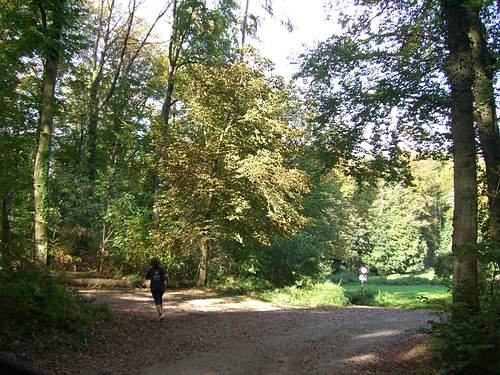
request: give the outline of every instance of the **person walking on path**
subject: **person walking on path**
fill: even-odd
[[[151,268],[147,272],[144,279],[150,279],[150,288],[154,301],[158,314],[158,321],[161,321],[163,318],[162,303],[163,295],[165,291],[165,270],[161,266],[159,259],[155,258],[150,262]]]

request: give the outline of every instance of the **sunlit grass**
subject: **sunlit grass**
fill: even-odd
[[[375,285],[369,284],[365,286],[366,292],[361,296],[359,283],[351,283],[339,285],[330,282],[326,282],[305,288],[300,288],[295,286],[259,292],[254,295],[264,300],[275,304],[307,307],[330,306],[345,306],[351,303],[353,304],[386,307],[411,308],[429,308],[433,309],[441,307],[450,302],[451,296],[447,287],[439,285]]]
[[[380,285],[367,283],[365,287],[367,291],[366,298],[358,302],[358,304],[386,307],[419,308],[437,308],[450,302],[451,298],[451,294],[447,286],[426,284],[412,285]],[[348,283],[342,285],[345,289],[348,297],[360,292],[360,283]]]
[[[323,283],[321,284],[316,284],[310,287],[304,288],[300,288],[295,286],[265,291],[258,294],[257,296],[263,300],[281,305],[289,305],[305,307],[330,306],[345,306],[349,304],[349,300],[345,296],[344,290],[341,286],[331,283]]]
[[[215,286],[218,291],[234,295],[249,295],[275,304],[305,307],[330,306],[362,305],[386,307],[409,308],[423,308],[438,309],[451,302],[451,294],[449,288],[436,279],[433,270],[425,273],[404,275],[405,274],[396,274],[385,276],[370,276],[362,293],[356,272],[336,274],[332,277],[332,281],[321,283],[272,289],[269,283],[265,283],[260,280],[227,280],[223,283]]]

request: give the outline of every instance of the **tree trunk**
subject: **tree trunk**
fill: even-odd
[[[493,84],[494,68],[495,62],[488,49],[485,36],[485,29],[481,21],[479,13],[480,8],[471,9],[471,27],[469,35],[471,40],[471,44],[474,69],[474,88],[473,92],[475,104],[475,119],[477,126],[482,154],[485,162],[488,203],[489,221],[489,235],[491,242],[495,245],[500,244],[500,141],[497,118]]]
[[[249,0],[246,0],[245,10],[243,20],[242,26],[242,30],[241,47],[243,48],[245,44],[246,37],[248,25],[248,14],[249,4]]]
[[[200,244],[200,258],[198,270],[198,280],[197,285],[198,287],[202,287],[206,284],[207,270],[208,258],[209,244],[208,240],[204,239],[203,239]]]
[[[47,263],[48,241],[47,237],[48,203],[48,177],[50,146],[52,134],[52,125],[53,115],[52,110],[58,67],[58,52],[53,50],[47,56],[44,68],[44,77],[42,89],[42,106],[40,120],[40,129],[38,147],[36,155],[34,170],[34,195],[35,217],[35,259],[37,264],[42,267],[45,267]]]
[[[102,78],[99,74],[92,83],[90,94],[90,100],[88,124],[88,137],[86,165],[90,185],[89,188],[89,195],[92,196],[94,192],[97,167],[96,165],[97,155],[97,130],[99,118],[99,105],[98,92]]]
[[[174,92],[174,81],[177,68],[177,64],[182,48],[182,43],[179,42],[178,38],[179,36],[178,1],[174,0],[172,4],[172,18],[173,18],[170,38],[168,50],[168,64],[167,83],[164,101],[163,101],[161,113],[161,129],[160,133],[161,137],[160,146],[157,146],[157,155],[158,159],[157,164],[162,164],[166,159],[167,155],[166,154],[169,143],[170,120],[172,107],[174,102],[173,96]],[[155,173],[154,180],[154,204],[156,204],[161,193],[162,178],[159,173]],[[153,211],[154,218],[157,219],[156,209]]]
[[[166,91],[161,113],[162,129],[161,133],[163,138],[162,141],[168,145],[168,141],[169,123],[173,104],[174,82],[175,72],[176,74],[178,60],[182,49],[182,41],[179,40],[179,24],[178,1],[174,0],[172,6],[172,19],[173,17],[170,39],[168,49],[168,63],[167,84]]]
[[[464,304],[473,311],[478,308],[476,243],[477,239],[477,185],[475,139],[474,128],[472,86],[473,81],[471,52],[468,35],[468,15],[463,1],[451,0],[442,0],[441,4],[447,29],[447,42],[449,53],[447,72],[451,90],[452,106],[451,110],[452,122],[454,168],[454,204],[452,250],[455,257],[453,272],[453,304]]]
[[[39,7],[43,29],[47,40],[45,48],[44,75],[42,86],[42,99],[39,124],[40,124],[38,147],[36,154],[34,169],[34,180],[35,238],[35,261],[37,265],[44,268],[47,264],[48,242],[47,234],[48,230],[48,177],[50,149],[52,134],[53,110],[54,96],[58,70],[59,56],[58,44],[62,30],[64,15],[65,0],[58,0],[53,3],[51,11],[52,17],[52,23],[47,18],[47,13],[43,2],[39,2]]]
[[[169,123],[171,114],[171,110],[173,103],[174,82],[174,78],[175,72],[176,67],[170,64],[167,79],[167,85],[166,92],[161,114],[162,122],[163,125],[162,130],[163,142],[168,144]]]

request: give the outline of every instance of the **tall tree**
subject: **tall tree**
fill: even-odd
[[[473,64],[470,43],[468,35],[469,29],[469,16],[465,0],[441,0],[441,5],[447,32],[447,45],[449,52],[447,68],[447,74],[451,90],[451,96],[454,173],[454,203],[452,252],[455,256],[453,278],[453,303],[465,303],[470,309],[477,309],[479,305],[477,283],[477,260],[476,253],[477,231],[477,190],[476,151],[474,125],[473,98],[472,88],[473,82]]]
[[[34,195],[35,217],[35,243],[36,249],[35,258],[38,265],[44,268],[47,264],[48,244],[48,205],[47,207],[50,147],[52,131],[54,96],[61,50],[61,36],[63,31],[64,19],[67,8],[67,0],[54,0],[52,1],[42,1],[38,2],[40,29],[44,37],[45,43],[42,50],[44,61],[42,89],[42,99],[40,111],[40,129],[34,169]]]
[[[168,67],[165,91],[165,96],[162,107],[161,116],[162,125],[160,133],[165,144],[169,143],[168,135],[170,126],[170,120],[174,101],[175,78],[179,69],[184,66],[197,63],[214,64],[220,64],[228,60],[234,47],[233,29],[236,19],[234,12],[236,8],[235,0],[218,0],[213,10],[208,7],[205,0],[173,0],[172,11],[171,31],[167,54]]]
[[[286,96],[279,81],[266,78],[266,69],[262,66],[251,67],[242,61],[223,67],[192,66],[179,87],[179,97],[182,101],[184,109],[172,124],[172,145],[168,151],[168,157],[161,165],[162,175],[170,182],[156,204],[163,232],[159,236],[175,240],[169,246],[196,246],[199,250],[198,286],[204,285],[207,277],[207,267],[211,251],[225,241],[239,243],[251,239],[264,243],[269,242],[269,236],[274,233],[288,235],[296,231],[304,221],[297,203],[307,188],[305,175],[295,168],[286,165],[284,158],[287,154],[286,139],[292,139],[293,130],[286,121]]]
[[[486,169],[486,185],[488,201],[489,223],[489,236],[492,243],[496,246],[500,245],[500,138],[494,91],[494,74],[498,68],[497,63],[487,43],[488,35],[480,14],[485,7],[484,1],[471,2],[467,9],[469,14],[470,24],[469,36],[471,40],[472,57],[474,69],[473,92],[475,107],[475,118],[482,154]]]
[[[122,23],[123,14],[117,14],[120,10],[114,0],[108,1],[100,0],[97,7],[97,11],[95,15],[97,24],[94,31],[94,41],[90,60],[91,74],[89,89],[87,128],[87,141],[85,162],[87,175],[90,183],[89,190],[90,196],[94,193],[97,168],[97,134],[100,115],[104,108],[108,105],[111,98],[115,95],[117,86],[121,77],[126,77],[149,38],[151,33],[159,20],[168,11],[168,6],[158,14],[156,18],[147,31],[140,35],[133,29],[138,27],[136,14],[138,7],[136,0],[130,0],[128,4],[128,11],[126,20]],[[139,38],[139,43],[134,38]]]
[[[25,117],[26,109],[25,105],[29,96],[22,88],[22,80],[30,81],[29,69],[33,67],[30,63],[23,63],[22,59],[30,56],[33,52],[33,36],[23,26],[29,24],[32,19],[32,15],[28,9],[29,2],[25,1],[14,4],[9,1],[1,0],[0,5],[0,63],[0,164],[2,166],[2,173],[0,177],[0,198],[2,202],[2,213],[1,218],[2,226],[0,251],[4,250],[8,254],[12,244],[12,216],[14,208],[14,198],[20,190],[30,179],[29,175],[32,175],[32,166],[28,160],[30,145],[33,141],[33,117]],[[23,162],[19,163],[21,157]]]
[[[469,112],[473,106],[472,87],[472,57],[468,39],[463,39],[470,30],[470,5],[483,2],[457,1],[355,1],[361,10],[354,18],[348,14],[340,20],[348,30],[347,35],[335,36],[323,43],[305,60],[304,68],[305,76],[312,81],[312,101],[319,108],[318,123],[321,130],[317,139],[330,147],[337,162],[343,156],[349,160],[360,154],[358,149],[369,133],[371,139],[367,140],[382,157],[374,153],[372,166],[376,167],[379,161],[385,162],[384,156],[399,155],[384,146],[384,139],[394,139],[392,150],[397,151],[402,141],[420,151],[442,154],[452,145],[455,165],[456,204],[455,217],[454,251],[457,255],[456,272],[457,301],[469,303],[473,308],[477,307],[476,271],[474,249],[477,238],[477,200],[475,167],[474,121]],[[451,119],[451,145],[444,125]],[[334,138],[334,143],[325,136],[325,125]],[[449,87],[442,81],[443,73],[449,76]],[[461,284],[467,285],[460,290],[470,292],[461,296],[458,289]],[[442,26],[443,16],[446,21],[446,31]],[[445,58],[448,49],[450,58]]]

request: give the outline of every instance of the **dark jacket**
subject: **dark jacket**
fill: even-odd
[[[166,274],[164,269],[160,267],[161,268],[152,268],[146,273],[145,278],[151,280],[150,284],[150,288],[152,289],[159,290],[159,289],[164,290],[165,288],[165,276]]]

